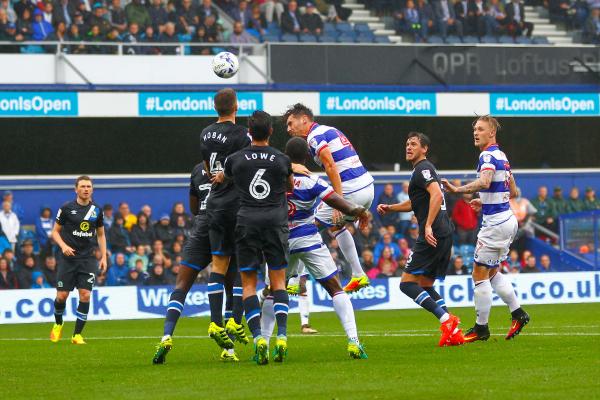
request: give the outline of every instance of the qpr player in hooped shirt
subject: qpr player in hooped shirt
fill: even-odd
[[[500,128],[498,121],[490,116],[481,116],[473,124],[474,145],[481,150],[477,168],[478,178],[467,185],[456,187],[446,180],[442,180],[447,191],[455,193],[479,193],[480,198],[471,202],[473,208],[482,212],[483,216],[482,228],[478,234],[474,257],[473,278],[475,286],[474,293],[474,301],[477,314],[476,323],[465,335],[466,343],[490,338],[488,323],[492,302],[492,288],[507,305],[512,317],[512,324],[506,336],[507,340],[514,338],[530,320],[529,316],[521,307],[510,281],[499,272],[499,266],[507,257],[510,246],[516,235],[518,228],[518,222],[509,205],[510,198],[517,196],[517,188],[508,159],[496,141],[497,133]]]
[[[318,124],[314,121],[312,111],[302,104],[296,104],[288,109],[283,118],[289,135],[304,138],[308,143],[311,154],[317,164],[323,167],[335,192],[349,201],[369,209],[374,198],[373,178],[363,166],[356,151],[346,136],[339,130],[333,127]],[[343,289],[347,292],[354,292],[369,285],[369,281],[360,263],[353,237],[344,225],[349,222],[353,222],[356,218],[349,216],[342,216],[340,212],[325,203],[320,204],[316,213],[316,219],[320,226],[328,228],[330,232],[336,239],[344,256],[348,261],[352,269],[352,277],[350,281]]]

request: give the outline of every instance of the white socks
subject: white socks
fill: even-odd
[[[354,241],[352,236],[348,230],[344,228],[343,230],[337,233],[335,237],[338,243],[340,249],[342,253],[345,258],[349,263],[351,267],[353,277],[359,277],[365,275],[365,274],[360,264],[359,258]]]
[[[333,295],[333,304],[335,311],[338,316],[349,339],[358,343],[358,337],[354,313],[353,307],[349,297],[345,292],[339,292]]]
[[[273,333],[275,325],[276,320],[274,311],[274,307],[273,298],[270,296],[264,300],[262,308],[261,323],[261,333],[268,343]]]
[[[474,297],[475,308],[477,314],[476,323],[479,325],[484,325],[488,324],[489,317],[492,304],[492,287],[488,278],[488,280],[479,281],[475,282]]]
[[[309,323],[309,300],[307,295],[303,294],[298,296],[298,305],[300,314],[301,326],[310,324]]]
[[[511,282],[502,274],[498,271],[490,281],[492,286],[494,290],[503,301],[508,306],[511,313],[520,307],[520,305]]]

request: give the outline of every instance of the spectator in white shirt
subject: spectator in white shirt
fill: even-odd
[[[11,203],[5,200],[2,204],[2,212],[0,212],[0,225],[2,229],[13,249],[15,249],[20,228],[20,224],[19,220],[17,216],[11,209]]]

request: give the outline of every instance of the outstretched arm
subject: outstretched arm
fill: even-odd
[[[377,208],[378,213],[381,215],[385,215],[386,213],[393,212],[408,212],[412,211],[412,205],[410,200],[406,200],[405,202],[388,205],[389,204],[379,204]]]
[[[344,214],[353,216],[359,218],[359,227],[361,228],[365,227],[368,223],[369,211],[363,207],[350,202],[346,200],[341,196],[334,192],[322,200],[326,203],[326,204],[337,210],[342,212]]]
[[[475,193],[490,187],[494,174],[492,169],[482,171],[479,178],[469,184],[457,187],[453,185],[446,179],[442,179],[442,182],[446,190],[451,193]]]

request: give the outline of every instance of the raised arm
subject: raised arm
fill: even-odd
[[[379,204],[377,208],[377,210],[380,215],[384,215],[389,212],[411,212],[412,210],[412,205],[410,200],[406,200],[405,202],[388,205],[389,204]]]
[[[485,170],[480,173],[480,177],[474,181],[468,184],[461,186],[457,187],[452,184],[446,179],[442,179],[442,183],[447,191],[453,193],[475,193],[490,187],[494,175],[494,171],[490,169],[491,170]]]
[[[334,192],[327,196],[323,200],[326,204],[337,210],[342,212],[344,214],[360,218],[359,219],[359,226],[361,229],[368,224],[369,213],[367,209],[363,207],[350,202],[346,200],[341,196]]]

